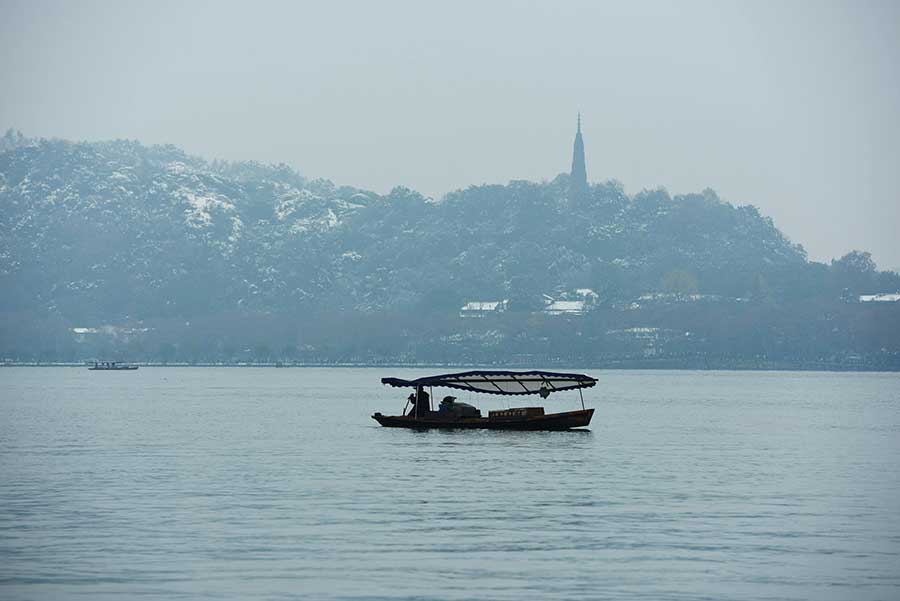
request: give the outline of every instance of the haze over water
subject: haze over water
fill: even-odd
[[[597,411],[590,432],[536,433],[407,431],[381,428],[369,417],[374,411],[398,412],[405,394],[379,385],[381,375],[424,375],[418,370],[145,368],[133,373],[92,373],[84,369],[6,368],[0,376],[0,598],[142,598],[461,599],[895,599],[900,597],[900,469],[900,378],[889,374],[680,372],[589,372],[601,381],[585,398]],[[502,399],[460,397],[485,409],[504,405]],[[578,396],[544,402],[559,411],[576,406]]]

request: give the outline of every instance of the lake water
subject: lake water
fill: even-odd
[[[82,368],[0,368],[0,599],[142,598],[423,600],[676,599],[900,599],[900,374],[586,371],[601,380],[584,398],[597,410],[589,432],[531,433],[472,431],[415,431],[381,428],[369,416],[376,411],[399,413],[407,392],[379,385],[381,375],[415,376],[441,370],[359,369],[144,368],[130,373],[90,372]],[[504,398],[457,395],[486,409],[505,406]],[[578,406],[577,395],[543,402],[549,409],[568,410]]]

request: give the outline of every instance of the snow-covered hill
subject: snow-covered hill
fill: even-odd
[[[7,135],[0,158],[0,310],[57,316],[69,322],[102,323],[236,311],[295,313],[331,309],[367,313],[390,310],[454,311],[466,300],[509,298],[513,309],[531,307],[542,295],[575,288],[595,289],[605,302],[661,291],[744,297],[794,294],[796,286],[825,286],[800,246],[790,242],[752,206],[733,207],[710,191],[672,198],[662,189],[628,196],[615,182],[592,185],[589,196],[578,202],[569,200],[567,175],[545,183],[513,182],[504,186],[483,186],[457,191],[436,202],[401,187],[386,196],[304,177],[288,167],[243,163],[206,162],[171,146],[146,146],[134,141],[80,143],[58,140],[34,140]]]

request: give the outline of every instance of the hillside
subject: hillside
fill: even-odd
[[[466,301],[509,299],[507,315],[538,315],[548,296],[562,300],[578,288],[596,291],[595,311],[581,319],[579,328],[607,313],[614,316],[640,296],[716,299],[716,311],[730,304],[789,308],[799,303],[828,305],[866,293],[900,290],[898,274],[877,271],[866,253],[856,253],[828,265],[809,262],[801,246],[790,241],[757,208],[723,203],[712,190],[672,198],[662,189],[629,195],[615,182],[595,184],[578,201],[569,198],[567,174],[548,182],[470,187],[434,201],[401,187],[384,196],[302,176],[288,167],[206,161],[169,146],[145,146],[133,141],[78,143],[59,140],[32,140],[10,133],[0,142],[0,286],[4,331],[3,350],[9,357],[33,353],[79,355],[97,348],[65,342],[73,328],[110,326],[148,332],[142,342],[147,357],[165,347],[175,357],[186,345],[174,324],[219,322],[203,345],[244,352],[245,348],[313,349],[318,360],[351,356],[417,359],[425,356],[420,346],[443,347],[433,340],[496,331],[502,340],[520,334],[458,320],[457,311]],[[401,332],[411,321],[427,318],[427,324],[406,336],[420,345],[399,353],[390,331]],[[334,330],[326,351],[314,332],[328,322]],[[289,326],[272,326],[273,340],[259,340],[260,320]],[[422,329],[443,328],[425,343]],[[605,332],[588,332],[599,348],[610,345],[597,338]],[[510,355],[500,342],[497,360]],[[34,331],[47,340],[35,348]],[[369,329],[386,328],[367,340]]]

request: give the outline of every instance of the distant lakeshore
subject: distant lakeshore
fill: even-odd
[[[654,360],[623,360],[600,364],[586,365],[576,363],[547,361],[526,363],[502,362],[489,364],[417,362],[351,362],[146,362],[118,362],[148,368],[291,368],[445,368],[462,370],[470,368],[523,369],[545,368],[609,370],[667,370],[700,371],[783,371],[836,372],[876,372],[893,373],[900,372],[900,358],[892,361],[874,362],[774,361],[750,361],[746,360],[722,361],[680,361],[668,359]],[[88,367],[94,362],[34,362],[4,361],[0,367]]]
[[[437,202],[399,185],[385,195],[306,176],[284,166],[207,161],[170,146],[147,146],[135,141],[75,142],[31,139],[12,131],[0,139],[4,236],[0,269],[0,361],[28,364],[133,361],[139,365],[288,366],[588,366],[629,369],[900,371],[900,274],[879,269],[870,252],[855,249],[827,263],[816,262],[753,204],[733,204],[710,189],[675,196],[661,188],[629,194],[618,181],[590,182],[585,171],[584,141],[576,126],[571,171],[546,180],[477,185],[451,192]]]

